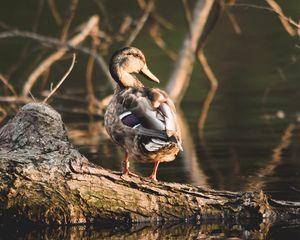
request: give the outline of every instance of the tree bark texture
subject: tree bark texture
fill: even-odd
[[[200,222],[215,221],[230,222],[253,221],[257,223],[270,223],[280,220],[286,220],[300,217],[300,203],[274,201],[261,192],[239,192],[217,191],[184,184],[160,182],[154,182],[138,177],[123,177],[119,174],[102,168],[91,163],[70,144],[60,115],[48,105],[37,103],[29,103],[19,110],[16,116],[0,129],[0,224],[23,222],[37,224],[69,224],[155,222],[191,221]]]

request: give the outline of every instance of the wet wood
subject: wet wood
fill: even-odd
[[[277,201],[271,199],[262,192],[239,192],[217,191],[200,187],[175,183],[153,182],[137,177],[122,177],[119,173],[115,173],[92,164],[70,144],[60,115],[53,109],[47,105],[36,103],[31,103],[24,106],[13,119],[6,124],[0,131],[0,192],[0,224],[22,222],[40,224],[112,223],[189,221],[205,223],[209,221],[233,223],[242,223],[243,221],[268,224],[278,221],[286,221],[293,218],[298,218],[300,214],[300,203]]]

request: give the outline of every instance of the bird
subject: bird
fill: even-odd
[[[112,98],[106,110],[104,117],[104,124],[107,132],[111,139],[125,151],[124,161],[122,175],[137,176],[129,170],[130,160],[154,163],[153,171],[149,177],[150,180],[157,181],[157,170],[160,163],[174,160],[180,151],[182,151],[182,142],[179,124],[177,118],[175,105],[166,92],[158,88],[153,88],[145,87],[138,77],[142,75],[147,79],[157,83],[161,81],[150,71],[146,63],[145,56],[142,51],[134,47],[125,47],[116,51],[112,56],[109,65],[109,71],[116,84]]]

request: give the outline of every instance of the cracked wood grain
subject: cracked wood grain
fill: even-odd
[[[138,177],[123,177],[119,174],[102,168],[91,163],[72,146],[68,139],[66,131],[60,115],[48,105],[39,103],[29,103],[19,110],[16,116],[0,129],[0,223],[13,223],[24,222],[34,224],[76,224],[109,223],[159,222],[198,221],[203,222],[212,221],[236,223],[246,219],[259,223],[266,222],[271,223],[278,220],[286,220],[299,217],[300,213],[299,203],[281,202],[272,200],[262,192],[239,192],[217,191],[197,186],[176,183],[154,182]]]

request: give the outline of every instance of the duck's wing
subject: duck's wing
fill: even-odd
[[[148,151],[155,151],[168,144],[174,142],[178,144],[179,148],[181,148],[181,139],[180,132],[177,120],[175,107],[173,103],[166,93],[158,89],[148,89],[144,88],[140,90],[132,89],[124,90],[119,96],[119,102],[124,110],[119,117],[124,125],[137,129],[137,134],[144,136],[143,144]]]

